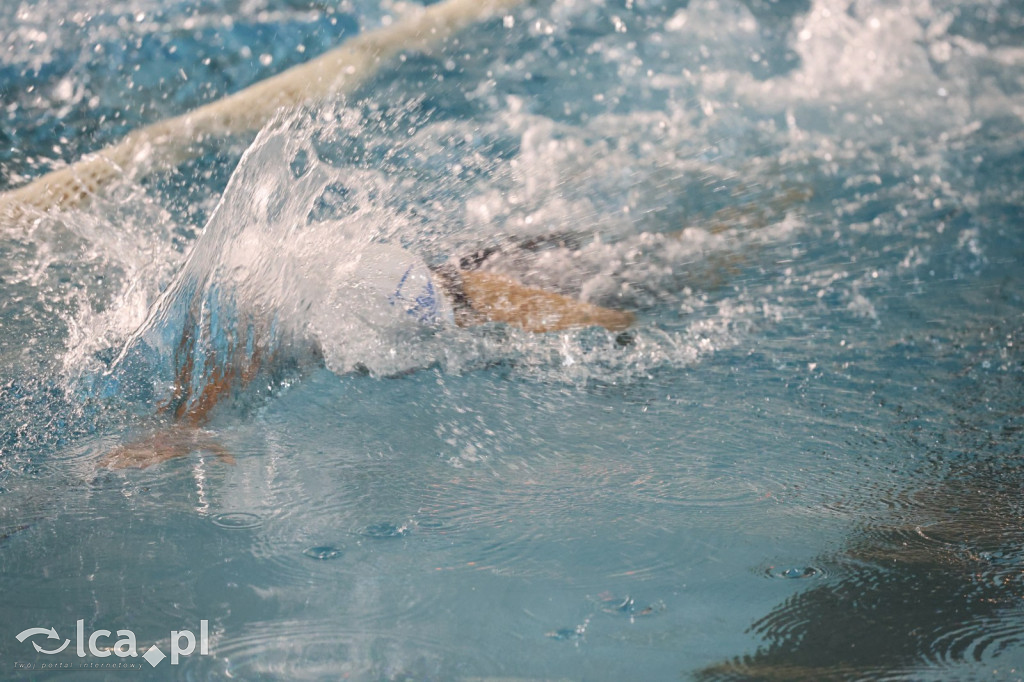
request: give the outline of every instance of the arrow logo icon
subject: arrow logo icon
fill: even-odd
[[[48,629],[36,627],[27,629],[19,633],[16,638],[19,642],[23,642],[28,638],[38,634],[46,634],[48,639],[59,639],[59,636],[54,627]],[[64,650],[69,644],[71,640],[65,640],[63,645],[54,650],[45,650],[40,645],[35,642],[32,643],[37,652],[44,654],[57,654]]]
[[[62,651],[70,644],[70,640],[66,639],[63,645],[58,648],[54,650],[44,650],[40,645],[35,642],[32,643],[37,652],[44,654],[56,654]]]
[[[50,639],[58,639],[59,637],[54,627],[48,629],[36,627],[38,628],[29,628],[19,633],[16,637],[19,642],[24,642],[27,638],[37,634],[47,634]]]

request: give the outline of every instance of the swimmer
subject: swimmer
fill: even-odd
[[[623,331],[633,323],[633,313],[593,305],[558,293],[524,285],[505,275],[483,269],[494,250],[486,250],[434,268],[401,247],[373,243],[363,249],[353,275],[355,283],[348,292],[362,294],[344,297],[345,305],[376,326],[383,327],[398,319],[428,325],[454,324],[460,327],[469,327],[490,322],[505,323],[536,334],[592,326],[599,326],[614,332]],[[260,371],[265,359],[258,343],[254,352],[236,353],[229,367],[220,367],[202,382],[201,388],[195,385],[194,349],[189,332],[193,325],[187,325],[179,344],[173,415],[176,421],[200,425],[208,421],[212,409],[235,388],[251,383]]]
[[[487,270],[487,261],[498,249],[490,249],[432,268],[421,259],[398,246],[375,244],[363,249],[353,273],[360,296],[343,299],[357,309],[356,314],[382,325],[392,322],[467,327],[493,322],[515,326],[535,334],[597,325],[615,333],[626,330],[635,320],[631,312],[602,307],[558,293],[522,284],[509,276]],[[249,338],[217,358],[213,351],[197,352],[196,329],[200,328],[194,314],[189,315],[176,345],[174,390],[170,400],[158,409],[162,427],[145,437],[112,450],[100,462],[108,468],[146,467],[199,450],[211,452],[227,463],[235,461],[202,426],[208,422],[216,406],[237,391],[249,386],[260,373],[273,373],[279,351],[253,337],[270,334],[266,327],[247,323]],[[318,348],[312,354],[323,359]]]

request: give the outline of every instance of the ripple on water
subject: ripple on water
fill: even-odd
[[[274,582],[294,582],[302,584],[318,573],[318,568],[309,561],[325,562],[330,561],[333,574],[358,570],[357,565],[365,561],[371,551],[364,543],[384,542],[409,536],[413,531],[410,523],[379,522],[348,532],[336,530],[318,531],[314,535],[332,537],[337,539],[308,546],[303,549],[294,541],[280,537],[280,529],[255,543],[252,550],[255,557],[266,564],[274,574]]]
[[[933,663],[950,664],[968,661],[979,662],[993,660],[1008,650],[1018,650],[1024,641],[1024,624],[1017,620],[1008,620],[1004,617],[994,616],[973,620],[953,630],[944,632],[936,637],[929,648],[926,658]]]
[[[716,523],[726,523],[729,517],[745,518],[752,507],[775,503],[769,491],[782,487],[766,474],[761,478],[744,466],[715,465],[688,453],[623,453],[598,452],[581,456],[574,453],[557,453],[544,459],[524,457],[491,463],[487,470],[464,467],[425,492],[423,511],[452,528],[508,525],[511,521],[548,519],[551,525],[570,528],[582,519],[604,525],[654,528],[688,523],[702,513],[714,513]]]
[[[363,528],[359,533],[362,537],[378,540],[385,540],[406,537],[411,533],[410,525],[406,523],[378,522],[369,525]]]
[[[494,669],[495,665],[480,647],[466,646],[459,649],[441,643],[441,639],[425,636],[423,627],[407,632],[375,628],[372,623],[362,626],[336,621],[278,620],[246,624],[244,634],[223,637],[212,644],[210,656],[192,656],[184,661],[184,675],[193,679],[229,677],[239,679],[453,679],[456,670]]]
[[[429,520],[421,527],[414,518],[399,522],[388,521],[344,527],[331,524],[300,527],[275,519],[264,527],[248,548],[248,556],[254,563],[246,578],[255,589],[275,594],[277,599],[288,603],[310,599],[322,605],[336,598],[329,593],[338,590],[348,591],[349,597],[337,596],[339,607],[353,608],[353,597],[363,600],[377,588],[377,581],[392,581],[401,586],[411,585],[422,578],[432,579],[439,561],[451,560],[448,538],[442,526],[437,526]],[[443,595],[436,590],[420,589],[405,594],[400,589],[384,599],[363,608],[361,617],[387,617],[390,609],[406,618],[422,617],[425,622],[435,615]],[[365,585],[369,576],[373,578],[373,585]],[[388,606],[394,599],[400,601],[399,605]]]
[[[447,481],[435,483],[424,491],[421,507],[412,522],[410,541],[430,559],[438,570],[487,571],[503,575],[565,579],[600,590],[608,587],[608,580],[627,579],[636,580],[666,575],[676,570],[675,552],[692,539],[680,533],[667,519],[640,518],[644,515],[630,499],[609,492],[594,484],[592,478],[571,473],[572,462],[552,468],[546,465],[528,466],[524,463],[500,476],[463,469]]]
[[[344,555],[344,549],[333,545],[319,545],[310,547],[303,551],[303,554],[309,558],[321,561],[339,558]]]
[[[218,527],[230,530],[247,530],[259,528],[263,525],[263,520],[259,515],[246,512],[228,512],[214,515],[210,519],[213,524]]]
[[[764,568],[762,574],[766,577],[771,579],[792,580],[798,580],[821,579],[828,577],[828,572],[823,568],[811,565],[801,565],[771,565]]]
[[[921,539],[916,546],[901,540],[916,537],[902,533],[884,534],[878,531],[861,539],[874,546],[857,548],[832,569],[820,570],[816,566],[768,567],[763,574],[772,579],[808,580],[803,590],[793,594],[750,628],[769,645],[743,662],[752,670],[767,670],[779,664],[799,669],[836,672],[838,666],[852,666],[858,676],[875,678],[887,671],[904,670],[909,666],[930,665],[929,675],[936,679],[943,677],[934,671],[950,670],[961,664],[992,662],[1008,651],[1018,650],[1024,638],[1024,621],[1019,617],[1020,581],[1014,578],[1020,571],[1007,571],[1008,554],[994,552],[987,556]]]

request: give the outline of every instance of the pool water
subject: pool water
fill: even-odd
[[[83,207],[0,225],[0,673],[6,679],[116,679],[602,680],[1024,679],[1024,354],[1024,8],[1013,2],[782,0],[659,2],[537,1],[467,28],[442,48],[389,62],[353,95],[279,116],[258,133],[195,140],[191,161],[147,160]],[[117,140],[127,131],[212,101],[391,21],[410,7],[394,2],[278,0],[37,0],[0,6],[0,189],[9,189]],[[431,263],[510,241],[540,244],[496,263],[520,280],[638,315],[627,338],[597,328],[535,335],[505,326],[408,328],[359,311],[336,278],[369,243],[395,243]],[[188,456],[136,470],[102,467],[104,455],[145,435],[174,378],[172,346],[190,304],[220,312],[196,337],[207,351],[244,334],[255,310],[269,320],[283,365],[223,403]],[[101,656],[74,641],[79,621],[83,632],[131,630],[139,657]],[[205,620],[208,648],[153,665],[141,656],[153,646],[170,655],[175,631],[199,634]],[[97,639],[101,655],[119,639],[116,633]]]

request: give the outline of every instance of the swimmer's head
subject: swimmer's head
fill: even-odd
[[[390,308],[405,318],[424,324],[454,323],[454,315],[451,304],[424,261],[398,245],[370,244],[359,255],[360,261],[354,271],[358,287],[375,299],[366,303]]]

